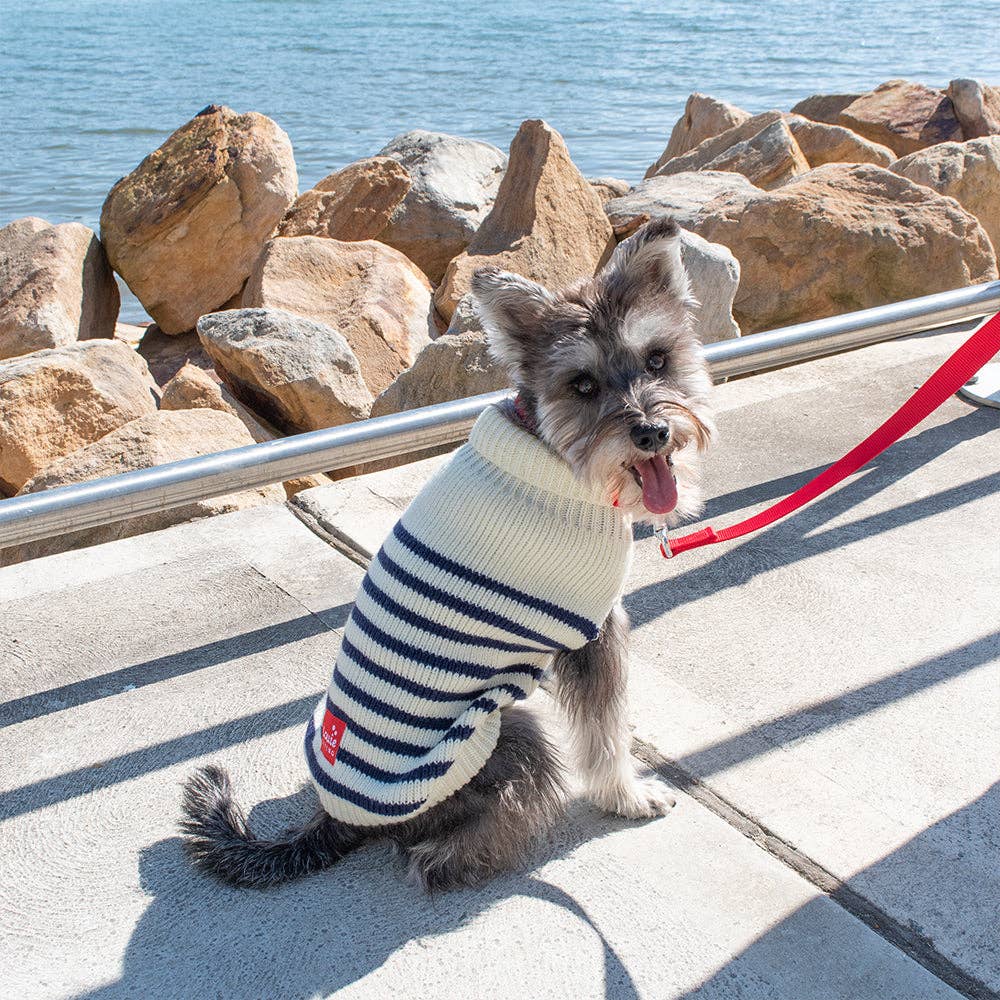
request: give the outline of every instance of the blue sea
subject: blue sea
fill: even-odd
[[[267,114],[287,130],[295,150],[301,189],[356,158],[373,154],[393,135],[418,127],[481,138],[505,149],[522,119],[542,116],[562,133],[578,166],[589,176],[610,175],[636,181],[661,151],[690,91],[708,92],[752,111],[787,107],[808,94],[867,89],[888,78],[905,77],[940,85],[959,75],[1000,82],[1000,4],[995,0],[871,0],[863,3],[768,0],[752,3],[686,0],[671,3],[541,0],[451,3],[384,0],[1,0],[0,16],[0,225],[27,214],[96,226],[107,190],[174,130],[211,102]],[[137,301],[125,298],[122,319],[135,321],[145,317]]]

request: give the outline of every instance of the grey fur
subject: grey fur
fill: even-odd
[[[556,294],[523,277],[488,268],[477,272],[472,282],[495,355],[506,365],[541,439],[565,458],[580,478],[598,482],[635,518],[654,521],[629,470],[649,454],[639,451],[629,436],[633,427],[646,424],[669,425],[668,451],[678,487],[677,517],[696,512],[700,503],[694,455],[706,446],[713,430],[707,400],[710,381],[689,317],[694,304],[680,259],[677,228],[666,219],[645,225],[618,247],[601,273]],[[233,798],[228,776],[218,767],[203,768],[185,783],[183,828],[189,854],[199,869],[234,885],[266,887],[326,868],[369,839],[389,839],[409,855],[410,872],[428,891],[472,884],[524,863],[533,840],[557,821],[565,802],[563,764],[535,718],[524,705],[504,710],[498,744],[484,767],[467,785],[425,813],[403,823],[361,828],[340,823],[320,811],[302,829],[273,840],[257,840]],[[638,777],[629,751],[631,739],[627,718],[627,617],[620,606],[611,613],[596,640],[581,649],[559,653],[553,663],[557,696],[568,717],[576,758],[591,799],[606,810],[634,819],[660,815],[674,804],[663,784]],[[597,385],[585,398],[574,386],[583,374]]]

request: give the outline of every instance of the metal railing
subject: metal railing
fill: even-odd
[[[316,473],[382,460],[464,440],[478,415],[490,405],[507,397],[509,392],[496,392],[362,421],[0,501],[0,548],[176,507],[196,501]],[[717,380],[830,354],[1000,312],[1000,280],[707,345],[704,350],[713,377]]]

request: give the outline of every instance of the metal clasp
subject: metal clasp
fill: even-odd
[[[654,530],[655,535],[659,541],[661,554],[668,559],[672,558],[674,555],[671,548],[667,527],[664,525]]]

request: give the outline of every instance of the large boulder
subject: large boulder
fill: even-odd
[[[735,257],[726,247],[709,242],[693,232],[682,230],[680,237],[681,259],[689,278],[692,293],[699,303],[694,318],[694,331],[703,344],[711,343],[740,336],[740,329],[733,316],[733,306],[740,282],[740,266]]]
[[[495,203],[466,250],[452,260],[434,298],[441,315],[449,322],[459,301],[468,290],[473,272],[487,264],[518,273],[552,287],[560,287],[582,276],[591,276],[613,248],[614,237],[599,196],[574,165],[561,135],[540,119],[523,122],[511,144],[508,167],[501,182]]]
[[[705,170],[730,171],[742,174],[758,187],[768,190],[781,186],[793,178],[807,172],[810,166],[787,125],[782,119],[771,123],[746,140],[734,144],[703,165]],[[676,173],[669,162],[663,169],[664,174]]]
[[[1000,134],[961,142],[942,143],[908,155],[894,162],[889,169],[917,183],[931,188],[939,193],[956,199],[964,209],[976,217],[989,235],[995,251],[1000,252]]]
[[[91,338],[109,338],[113,336],[120,303],[119,291],[103,248],[93,231],[75,222],[53,226],[41,219],[29,217],[17,220],[0,229],[0,360]]]
[[[209,408],[175,412],[159,411],[129,422],[88,446],[53,462],[26,484],[22,492],[26,494],[137,470],[252,444],[253,440],[246,428],[235,416]],[[56,537],[0,550],[0,565],[8,565],[28,559],[144,533],[192,519],[239,510],[285,500],[285,494],[281,487],[274,485],[247,490]]]
[[[977,221],[953,200],[872,164],[827,164],[774,191],[738,192],[707,203],[693,228],[706,239],[727,246],[741,263],[741,281],[733,312],[744,334],[924,295],[997,278],[997,263],[987,234]]]
[[[399,372],[410,366],[419,350],[436,334],[433,317],[431,287],[425,275],[399,251],[375,241],[346,242],[320,237],[275,238],[267,243],[246,285],[243,306],[286,310],[332,327],[345,337],[361,368],[362,375],[373,396],[384,389]]]
[[[289,138],[273,121],[257,113],[238,114],[227,108],[212,105],[174,133],[129,175],[115,183],[103,206],[100,231],[111,263],[165,334],[192,330],[199,316],[219,307],[240,290],[264,244],[296,196],[297,176]]]
[[[696,146],[681,155],[668,158],[663,157],[647,170],[645,178],[704,169],[708,169],[708,164],[733,146],[753,138],[763,129],[772,124],[783,120],[785,114],[775,109],[748,118],[715,135],[706,138]]]
[[[415,130],[395,137],[377,154],[397,160],[410,174],[412,187],[386,227],[377,238],[405,254],[435,283],[440,282],[449,262],[466,248],[493,204],[507,161],[502,151],[487,143],[424,130]]]
[[[660,157],[646,172],[646,178],[654,176],[667,161],[680,156],[693,149],[706,139],[714,137],[750,119],[751,114],[733,105],[710,96],[696,92],[691,94],[687,100],[683,114],[674,125],[666,147]]]
[[[324,178],[312,189],[299,196],[288,211],[278,230],[278,236],[314,235],[347,241],[375,239],[385,228],[394,212],[411,188],[410,174],[399,162],[389,157],[373,157],[358,161]]]
[[[952,102],[956,116],[960,122],[965,139],[972,139],[1000,133],[1000,87],[988,85],[976,80],[966,79],[955,79],[950,82],[947,93]]]
[[[810,167],[817,167],[830,162],[874,163],[881,166],[886,166],[895,159],[895,154],[887,147],[871,141],[842,126],[818,123],[796,113],[785,116],[788,126]]]
[[[723,195],[735,195],[750,198],[758,189],[740,173],[717,171],[694,171],[654,177],[644,180],[624,196],[607,202],[604,208],[615,231],[627,232],[632,220],[643,217],[648,218],[673,217],[681,226],[690,229],[699,223],[706,205]]]
[[[37,352],[0,363],[0,494],[10,496],[48,464],[97,440],[126,423],[156,410],[155,385],[143,360],[124,343],[114,340],[91,340]]]
[[[910,81],[897,79],[882,84],[870,92],[862,95],[842,110],[838,118],[838,123],[875,142],[888,147],[899,157],[940,142],[960,140],[964,137],[951,100],[943,91]]]
[[[236,398],[283,433],[296,433],[333,426],[366,418],[373,399],[362,378],[357,360],[344,337],[330,326],[276,308],[236,310],[205,315],[198,322],[197,331],[204,347],[215,363],[216,370]]]
[[[838,124],[840,113],[849,105],[863,95],[859,93],[849,94],[819,94],[808,97],[799,102],[791,108],[791,112],[816,122],[834,125]]]

